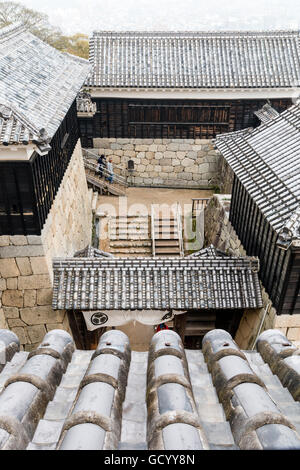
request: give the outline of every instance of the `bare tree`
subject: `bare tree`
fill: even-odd
[[[65,36],[58,28],[54,28],[49,22],[47,15],[25,7],[19,3],[11,1],[0,1],[0,28],[4,27],[16,22],[21,22],[28,30],[41,39],[59,50],[83,57],[88,59],[88,37],[79,33],[72,36]]]

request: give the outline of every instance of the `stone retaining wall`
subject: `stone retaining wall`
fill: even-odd
[[[75,150],[51,209],[42,232],[41,236],[0,236],[0,328],[8,328],[15,332],[19,338],[22,346],[26,350],[34,350],[42,340],[47,331],[58,328],[70,331],[68,320],[66,312],[52,310],[52,258],[56,257],[73,255],[75,251],[83,248],[90,243],[92,227],[91,194],[88,190],[85,175],[80,144],[78,144]]]
[[[261,332],[268,329],[277,328],[281,330],[291,341],[300,346],[300,315],[277,315],[275,310],[267,293],[262,286],[263,308],[255,310],[245,310],[236,335],[235,340],[242,349],[252,348],[267,307],[267,312],[262,327]],[[205,210],[205,216],[204,237],[206,246],[210,244],[229,254],[240,256],[246,256],[246,252],[229,220],[229,214],[231,195],[214,195]]]
[[[134,185],[141,186],[163,186],[192,188],[214,186],[219,180],[219,167],[221,156],[216,153],[212,144],[211,140],[201,139],[146,139],[94,138],[94,146],[99,154],[104,154],[111,157],[114,163],[121,166],[126,170],[128,160],[132,159],[135,164],[135,170],[131,180]]]

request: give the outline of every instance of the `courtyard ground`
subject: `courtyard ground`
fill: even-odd
[[[152,204],[167,205],[171,206],[178,201],[183,209],[191,211],[192,198],[207,198],[213,195],[213,190],[176,189],[156,188],[127,188],[125,199],[112,196],[99,196],[97,208],[97,212],[105,211],[109,210],[109,204],[115,209],[116,216],[119,214],[120,204],[128,208],[128,213],[133,215],[135,211],[144,206],[150,215]],[[123,326],[116,328],[126,333],[129,338],[132,350],[137,351],[148,351],[150,341],[155,331],[154,327],[135,322],[131,322]],[[100,249],[107,250],[107,240],[100,240]],[[145,315],[148,313],[145,310]]]

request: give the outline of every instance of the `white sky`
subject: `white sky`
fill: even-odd
[[[67,34],[78,32],[89,34],[94,30],[179,30],[256,29],[300,29],[300,0],[169,0],[20,0],[19,2],[29,7],[47,14],[52,25],[60,27],[63,32]]]

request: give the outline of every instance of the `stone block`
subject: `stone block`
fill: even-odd
[[[19,290],[7,290],[3,292],[2,297],[2,304],[3,306],[12,307],[23,307],[23,295],[21,291]]]
[[[10,236],[10,241],[12,245],[19,246],[23,246],[28,244],[27,239],[27,237],[22,235],[13,235],[15,236]]]
[[[149,152],[145,152],[145,156],[147,160],[151,160],[154,159],[155,155],[155,153],[153,152],[147,151]]]
[[[52,289],[41,289],[37,291],[37,297],[36,301],[37,305],[51,305],[52,303]]]
[[[9,246],[10,244],[10,240],[9,236],[3,235],[1,236],[0,237],[0,247]]]
[[[193,166],[194,164],[194,160],[190,158],[185,157],[182,161],[182,166],[186,167]]]
[[[36,290],[25,290],[24,293],[24,307],[32,307],[36,305],[37,295]]]
[[[10,245],[12,246],[8,246],[0,247],[0,257],[1,257],[0,261],[4,261],[2,260],[6,258],[29,257],[42,256],[44,255],[44,250],[42,245],[34,245],[16,246]],[[47,221],[48,223],[48,218]]]
[[[35,343],[40,342],[42,341],[46,333],[46,329],[44,325],[33,325],[35,326],[30,326],[27,328],[27,332],[31,343]]]
[[[15,260],[13,259],[0,259],[0,274],[3,278],[7,278],[16,277],[20,275],[20,273],[17,265]],[[9,248],[11,247],[6,247],[2,249]]]
[[[40,245],[42,244],[42,240],[40,236],[38,235],[27,235],[27,244],[30,245]]]
[[[43,324],[50,323],[48,324],[55,323],[61,323],[63,319],[64,314],[60,311],[55,311],[49,306],[38,306],[36,307],[28,308],[24,308],[20,309],[20,317],[26,324],[31,325]]]
[[[290,340],[295,341],[299,341],[300,339],[300,327],[291,327],[293,328],[288,328],[287,333],[287,338]]]
[[[172,173],[173,171],[173,167],[171,166],[162,166],[162,171],[166,173]]]
[[[135,151],[136,150],[138,152],[147,152],[149,147],[146,145],[136,145]]]
[[[25,276],[33,274],[32,273],[32,271],[30,262],[29,258],[25,257],[23,259],[23,257],[21,258],[16,258],[16,262],[19,269],[21,275]]]
[[[111,148],[113,150],[121,150],[122,148],[122,146],[120,144],[116,143],[112,143],[109,145],[111,146],[106,148]]]
[[[7,289],[12,290],[16,290],[18,285],[17,277],[12,277],[14,278],[7,278],[6,282],[7,284]]]
[[[168,159],[172,159],[176,158],[176,152],[174,151],[166,151],[164,154],[164,158]]]
[[[166,147],[168,151],[177,151],[179,150],[178,143],[171,143],[166,146]]]
[[[26,329],[22,327],[15,327],[11,329],[17,336],[19,338],[20,344],[25,345],[27,342],[28,344],[28,337],[26,333]]]
[[[45,274],[40,275],[22,276],[18,278],[18,289],[20,290],[33,289],[40,289],[47,288],[51,287],[51,283],[50,280],[49,275]]]
[[[174,160],[171,159],[164,158],[160,160],[160,165],[170,166],[172,165],[172,161]]]
[[[4,312],[2,308],[0,308],[0,329],[6,329],[8,327]]]
[[[46,259],[43,255],[43,257],[30,257],[30,262],[34,276],[36,274],[48,274],[48,266],[47,264]]]
[[[181,151],[188,151],[192,150],[192,146],[189,144],[179,144],[178,146],[178,150]]]
[[[187,157],[192,159],[195,160],[197,159],[197,152],[193,151],[188,151],[187,153]]]
[[[6,290],[7,287],[6,280],[2,278],[0,278],[0,291]]]
[[[9,319],[14,319],[19,318],[19,309],[16,307],[3,307],[3,311],[6,318]]]
[[[131,150],[125,150],[124,153],[124,157],[133,158],[135,158],[136,154],[136,152]]]
[[[48,324],[47,323],[46,328],[48,332],[56,329],[60,329],[64,330],[65,329],[63,323],[55,323],[51,324]]]
[[[39,341],[38,343],[30,344],[26,344],[24,345],[24,349],[26,352],[30,352],[35,350],[40,345]]]
[[[149,152],[155,152],[159,149],[156,147],[159,147],[155,144],[153,144],[149,146]]]
[[[26,328],[27,326],[21,319],[17,318],[13,319],[8,319],[7,321],[9,328],[20,327],[24,327]]]

